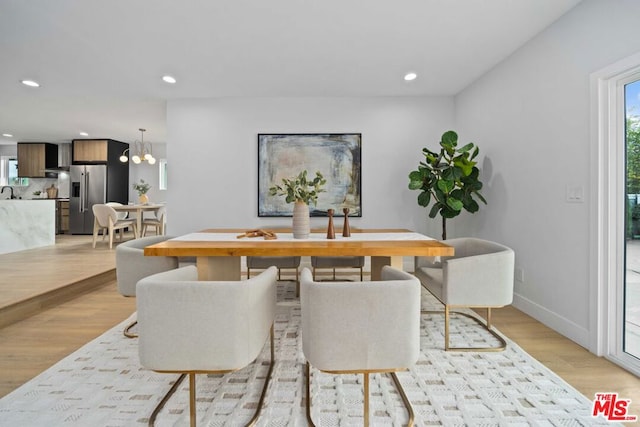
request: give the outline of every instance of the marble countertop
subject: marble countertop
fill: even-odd
[[[0,201],[0,254],[12,252],[55,244],[55,203],[38,203],[34,200],[20,199],[6,199]],[[55,202],[53,198],[48,201]]]

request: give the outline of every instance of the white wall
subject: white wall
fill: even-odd
[[[453,121],[453,101],[451,98],[238,98],[174,100],[168,102],[167,118],[168,138],[167,149],[169,190],[167,195],[168,231],[172,235],[219,227],[253,228],[290,225],[291,218],[257,218],[257,133],[332,133],[349,132],[362,133],[362,217],[349,220],[354,227],[401,227],[429,233],[425,210],[416,204],[417,192],[408,190],[408,173],[419,164],[422,146],[437,144],[442,133],[451,128]],[[326,227],[327,218],[312,218],[312,227]],[[435,235],[439,235],[439,223],[435,223]]]
[[[456,97],[456,123],[462,133],[472,135],[485,154],[482,171],[486,182],[485,196],[490,204],[459,227],[458,232],[498,240],[512,247],[516,253],[516,266],[524,270],[524,282],[516,282],[515,306],[541,320],[586,347],[589,339],[589,261],[590,224],[589,211],[596,198],[590,182],[597,172],[590,169],[590,74],[607,65],[640,50],[640,27],[637,22],[640,12],[640,2],[633,0],[586,0]],[[566,201],[567,186],[584,187],[585,203],[570,203]]]

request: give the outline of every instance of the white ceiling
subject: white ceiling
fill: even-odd
[[[129,142],[139,138],[138,127],[146,128],[145,141],[166,142],[165,105],[169,99],[203,97],[398,96],[455,95],[577,4],[580,0],[125,0],[0,0],[0,133],[14,134],[11,138],[0,136],[0,144],[21,141],[69,142],[85,130],[93,138],[111,138]],[[19,82],[25,78],[39,81],[41,88],[28,88]],[[179,79],[176,85],[165,84],[160,77],[168,73]],[[410,70],[419,74],[414,82],[405,82],[402,76]]]

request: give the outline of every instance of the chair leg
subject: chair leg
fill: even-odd
[[[393,382],[401,397],[409,416],[407,427],[412,427],[414,424],[415,415],[411,404],[395,372],[390,372]],[[310,384],[311,380],[310,368],[310,364],[307,360],[305,372],[306,380],[306,412],[307,420],[309,425],[315,427],[311,414],[311,388]],[[363,372],[364,378],[364,396],[363,411],[364,419],[363,426],[369,427],[369,372]]]
[[[364,406],[363,412],[364,420],[364,426],[367,427],[369,426],[369,374],[370,373],[367,372],[363,373],[364,381],[364,402],[363,406]]]
[[[272,323],[270,330],[270,356],[269,369],[262,389],[260,398],[257,407],[251,420],[245,425],[248,427],[255,425],[261,412],[272,374],[275,363],[275,350],[274,327]],[[190,427],[196,427],[196,386],[195,371],[188,372],[189,378],[189,387],[190,397],[189,401],[190,411]],[[149,427],[153,427],[157,416],[166,403],[175,392],[187,374],[182,373],[176,382],[167,393],[153,411],[149,420]]]
[[[408,398],[395,372],[391,372],[390,374],[398,391],[409,414],[409,418],[407,426],[409,427],[413,426],[415,417],[413,409],[411,403]]]
[[[96,241],[98,233],[98,228],[97,224],[94,219],[93,239],[93,242],[92,245],[94,249],[96,246]]]
[[[360,267],[360,280],[362,283],[363,279],[363,267]]]
[[[444,314],[445,312],[445,351],[448,351],[449,349],[450,336],[449,333],[450,333],[449,326],[450,317],[449,306],[445,304]]]
[[[295,273],[296,279],[296,297],[299,297],[300,295],[300,289],[299,272],[297,266],[296,268],[296,275]]]
[[[190,394],[189,392],[190,400],[189,398],[190,414],[190,427],[196,427],[196,380],[194,372],[189,372],[189,388]]]
[[[112,249],[113,245],[113,237],[114,232],[113,228],[110,227],[109,232],[109,248]]]
[[[137,320],[135,320],[127,326],[125,328],[123,332],[123,335],[128,338],[137,338],[138,336],[138,334],[132,333],[129,331],[138,323]]]
[[[149,419],[148,424],[149,427],[153,427],[158,414],[162,409],[166,403],[175,392],[178,388],[186,376],[183,372],[178,378],[173,385],[161,400],[152,413]]]
[[[444,312],[440,311],[434,311],[424,310],[420,312],[423,314],[444,314],[445,318],[445,351],[463,351],[486,352],[497,352],[505,350],[507,346],[507,341],[491,327],[491,307],[487,307],[487,320],[486,324],[475,316],[470,314],[458,311],[452,311],[449,306],[445,304]],[[490,334],[500,342],[500,345],[496,347],[452,347],[450,344],[450,323],[451,313],[458,315],[464,316],[472,320],[482,327]]]

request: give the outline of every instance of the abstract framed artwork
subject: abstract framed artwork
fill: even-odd
[[[269,196],[269,188],[277,184],[281,184],[283,178],[292,178],[305,169],[312,178],[318,170],[323,175],[327,182],[324,188],[325,192],[320,193],[317,204],[309,206],[310,216],[327,216],[328,209],[334,209],[336,216],[343,216],[343,208],[349,208],[349,216],[362,217],[361,194],[361,133],[328,134],[258,134],[258,217],[291,217],[293,212],[293,204],[288,204],[283,196]]]

